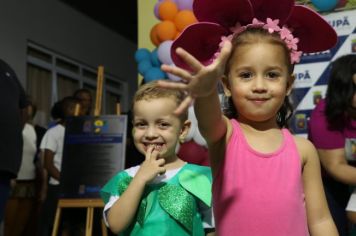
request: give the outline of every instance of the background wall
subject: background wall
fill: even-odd
[[[32,41],[51,50],[58,52],[69,58],[76,60],[93,67],[100,65],[104,65],[106,72],[115,76],[125,81],[129,81],[129,93],[131,98],[137,87],[137,77],[136,64],[134,60],[134,54],[137,48],[137,45],[99,24],[82,14],[76,11],[58,0],[2,0],[0,10],[0,57],[11,65],[17,74],[22,83],[26,88],[26,56],[27,42]],[[120,8],[117,13],[120,14]]]
[[[307,136],[307,122],[313,109],[320,99],[325,97],[330,70],[330,62],[345,54],[356,53],[356,10],[351,10],[331,13],[323,16],[336,31],[338,35],[338,42],[334,48],[323,52],[310,54],[303,54],[300,63],[296,65],[295,70],[296,79],[292,95],[293,101],[296,111],[291,124],[291,129],[297,134],[303,136]]]

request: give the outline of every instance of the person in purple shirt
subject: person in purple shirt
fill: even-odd
[[[356,54],[349,54],[340,57],[331,63],[331,68],[326,97],[317,104],[311,115],[309,122],[309,138],[314,144],[318,151],[321,163],[324,170],[324,174],[323,181],[330,210],[341,236],[348,235],[347,230],[348,223],[345,209],[350,195],[349,185],[356,185],[356,119]],[[350,216],[356,213],[356,207],[350,213]]]

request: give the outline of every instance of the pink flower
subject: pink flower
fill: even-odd
[[[282,27],[280,31],[280,35],[282,40],[286,39],[290,40],[294,37],[293,36],[291,32],[288,28],[284,27]]]
[[[292,51],[290,55],[291,57],[291,62],[292,64],[297,63],[299,63],[301,55],[302,55],[302,51]]]
[[[286,43],[288,48],[292,50],[297,50],[297,44],[299,41],[299,39],[294,37],[293,38],[289,40],[285,40]]]
[[[278,32],[281,30],[278,24],[279,24],[279,20],[278,19],[274,20],[270,19],[272,18],[267,18],[266,24],[263,27],[263,28],[268,30],[269,33]]]

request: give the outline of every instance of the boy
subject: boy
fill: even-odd
[[[145,155],[145,159],[141,165],[130,168],[120,172],[111,179],[103,188],[101,192],[105,204],[104,211],[104,218],[108,226],[114,233],[122,235],[204,235],[213,231],[214,225],[211,207],[211,175],[210,168],[186,163],[176,155],[179,141],[183,141],[189,130],[190,123],[187,119],[187,112],[177,117],[172,113],[184,99],[184,93],[168,89],[159,88],[156,80],[140,87],[133,98],[133,136],[134,144],[141,153]]]

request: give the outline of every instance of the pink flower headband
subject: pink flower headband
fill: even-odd
[[[194,0],[193,5],[193,10],[198,22],[187,27],[173,43],[171,49],[172,60],[176,66],[189,70],[191,69],[176,53],[176,48],[180,47],[184,49],[198,60],[205,65],[209,65],[215,57],[216,53],[220,51],[221,40],[232,40],[232,34],[238,34],[250,27],[265,28],[269,33],[277,32],[290,50],[291,63],[295,63],[299,62],[302,52],[310,53],[328,50],[336,44],[338,38],[335,31],[323,17],[313,10],[305,6],[295,4],[294,0],[218,0]]]
[[[223,43],[227,40],[231,41],[235,35],[240,34],[248,28],[262,28],[266,30],[271,34],[275,32],[279,34],[281,39],[285,42],[287,47],[290,51],[290,58],[292,64],[298,63],[302,54],[302,51],[297,51],[298,47],[297,44],[300,40],[296,37],[294,37],[290,29],[285,26],[281,27],[277,24],[279,24],[279,19],[273,20],[268,17],[265,23],[254,18],[251,24],[243,26],[238,22],[235,27],[231,27],[230,30],[233,33],[229,35],[221,37],[221,43],[218,45],[221,50]],[[214,54],[214,59],[220,54],[220,50]]]

